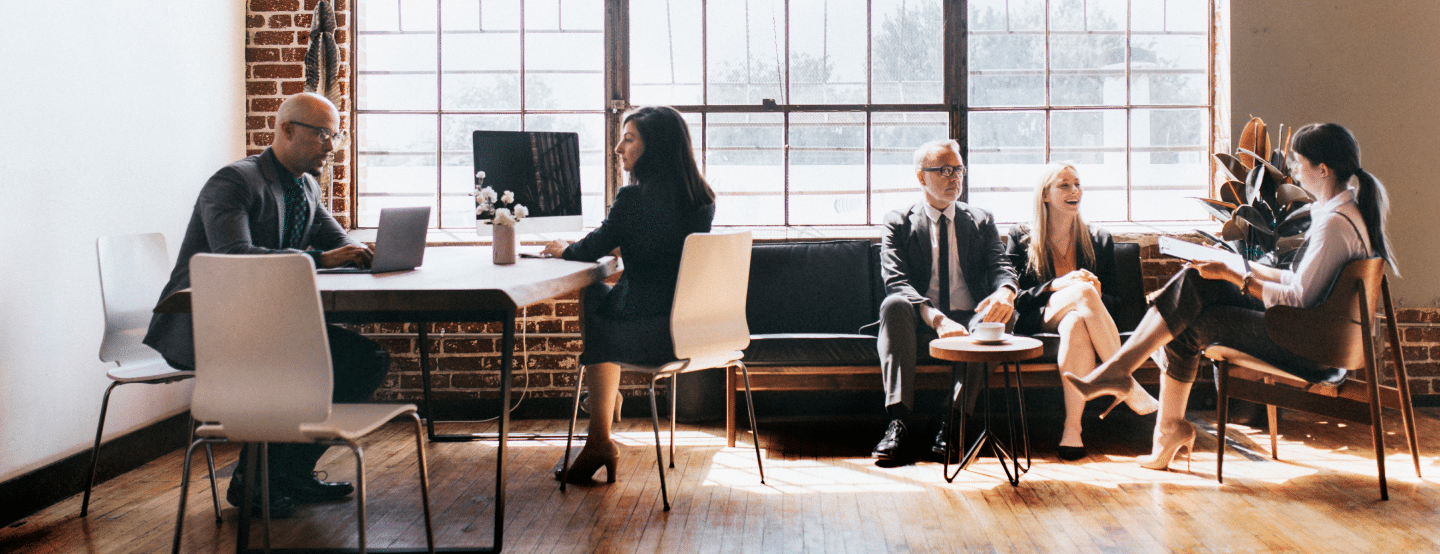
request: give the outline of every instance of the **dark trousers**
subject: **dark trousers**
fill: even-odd
[[[390,355],[377,343],[354,332],[334,325],[328,325],[327,332],[332,364],[334,388],[332,398],[333,403],[361,403],[367,401],[379,387],[389,369]],[[309,476],[320,458],[328,448],[323,445],[299,443],[276,443],[269,446],[269,468],[272,481],[279,475]],[[242,450],[235,476],[242,477],[251,450],[248,445]],[[232,486],[239,486],[241,479],[232,479]]]
[[[929,342],[938,337],[934,330],[920,320],[918,307],[908,302],[904,296],[892,293],[881,304],[877,344],[880,360],[887,407],[902,405],[908,410],[915,410],[915,372],[919,351],[928,351]],[[964,383],[982,368],[984,364],[955,364],[962,370],[958,372],[952,369],[952,382],[956,385],[951,397],[960,401]],[[957,311],[945,313],[953,320],[964,323],[971,330],[979,320],[973,311]],[[964,396],[966,410],[972,405],[980,387],[971,387]]]
[[[1204,350],[1212,345],[1219,344],[1240,350],[1302,378],[1313,377],[1322,370],[1317,363],[1284,349],[1271,340],[1265,327],[1263,301],[1244,294],[1233,283],[1203,279],[1195,269],[1187,268],[1174,276],[1161,290],[1152,304],[1164,319],[1174,339],[1165,346],[1167,376],[1183,382],[1194,382]]]

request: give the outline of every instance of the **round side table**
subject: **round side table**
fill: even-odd
[[[951,452],[957,441],[947,440],[942,469],[946,481],[950,482],[973,461],[983,447],[988,445],[1000,463],[1011,485],[1018,486],[1020,478],[1031,467],[1031,459],[1021,377],[1018,362],[1038,357],[1044,351],[1041,341],[1028,337],[1008,335],[1000,342],[982,344],[970,336],[940,338],[929,342],[929,354],[934,358],[952,362],[956,366],[951,375],[963,375],[960,363],[983,363],[983,370],[978,377],[982,392],[988,392],[991,364],[999,364],[1004,377],[1007,424],[1009,435],[1009,447],[991,432],[990,394],[984,394],[985,404],[982,429],[976,440],[966,448],[953,475],[949,471]],[[948,428],[954,430],[963,439],[966,422],[967,410],[962,397],[960,409],[955,410],[956,394],[952,392]],[[1015,427],[1017,410],[1020,430],[1018,438]],[[1014,372],[1015,388],[1010,388],[1010,376]],[[1025,464],[1020,463],[1020,448],[1024,451]],[[958,424],[955,420],[957,411],[960,412]],[[1012,390],[1016,401],[1011,405]]]

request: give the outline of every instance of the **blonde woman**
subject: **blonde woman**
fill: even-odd
[[[1063,460],[1076,460],[1085,456],[1081,420],[1086,399],[1063,374],[1069,373],[1078,377],[1087,375],[1097,366],[1097,358],[1108,359],[1121,347],[1118,328],[1108,310],[1118,303],[1114,290],[1115,275],[1114,244],[1108,231],[1085,224],[1079,212],[1083,191],[1075,166],[1053,162],[1047,166],[1035,190],[1035,210],[1032,224],[1019,224],[1009,233],[1008,252],[1011,262],[1019,273],[1019,293],[1014,303],[1018,318],[1015,330],[1019,334],[1058,333],[1060,337],[1057,359],[1064,395],[1066,414],[1058,455]],[[1157,410],[1157,401],[1131,378],[1131,393],[1123,398],[1135,412],[1144,415]],[[1101,417],[1119,404],[1118,399]]]

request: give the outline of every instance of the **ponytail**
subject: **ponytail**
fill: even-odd
[[[1386,222],[1389,210],[1389,199],[1383,184],[1371,174],[1361,168],[1357,167],[1354,174],[1358,183],[1355,196],[1356,202],[1365,224],[1372,249],[1376,255],[1385,259],[1397,276],[1401,273],[1390,250],[1390,243],[1386,229]]]

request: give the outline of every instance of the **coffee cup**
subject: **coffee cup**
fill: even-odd
[[[1000,322],[983,322],[977,324],[972,332],[972,334],[976,340],[985,341],[996,341],[1001,339],[1004,329],[1004,324]]]

